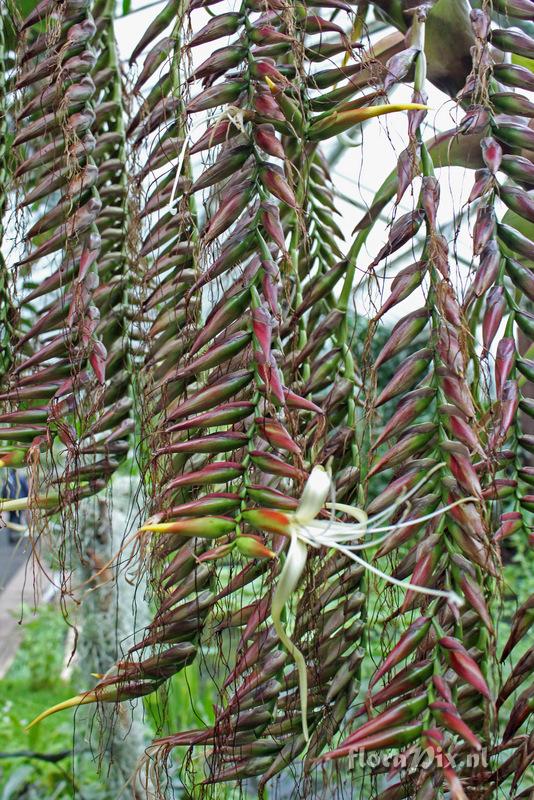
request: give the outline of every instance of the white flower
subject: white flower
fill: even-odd
[[[404,589],[432,596],[445,598],[449,602],[461,607],[463,600],[455,592],[430,588],[399,580],[387,574],[357,555],[357,551],[380,544],[399,528],[429,520],[464,502],[470,502],[474,498],[464,498],[416,519],[401,521],[393,525],[379,526],[398,508],[413,496],[435,471],[444,465],[439,464],[431,470],[408,492],[400,497],[388,508],[370,519],[363,509],[326,499],[333,493],[333,483],[327,471],[321,466],[314,467],[305,485],[298,508],[295,513],[271,512],[266,509],[248,512],[243,515],[252,524],[262,528],[262,515],[275,517],[275,527],[289,537],[290,541],[284,565],[273,596],[271,613],[277,635],[294,659],[298,670],[303,733],[305,740],[309,739],[307,720],[307,675],[305,659],[288,635],[281,621],[282,612],[297,587],[305,567],[309,547],[317,548],[324,547],[337,550],[385,581]],[[357,524],[339,521],[335,517],[335,511],[355,518]],[[331,518],[326,520],[316,518],[325,506],[331,511]],[[381,534],[378,538],[368,539],[373,534]]]
[[[412,497],[436,470],[441,468],[443,464],[438,464],[431,470],[407,493],[401,496],[389,507],[373,517],[368,518],[364,510],[344,503],[326,502],[333,489],[332,481],[324,468],[319,466],[314,467],[304,488],[298,510],[290,518],[290,538],[294,536],[307,545],[315,548],[322,547],[333,548],[341,552],[387,582],[412,591],[443,598],[460,607],[464,602],[455,592],[428,588],[399,580],[385,573],[356,555],[356,551],[376,546],[387,540],[392,533],[400,528],[420,523],[431,519],[462,503],[471,502],[474,498],[464,498],[423,516],[398,522],[392,525],[380,526],[378,524],[392,515],[394,511]],[[355,518],[358,524],[337,521],[334,515],[336,511]],[[317,519],[318,514],[325,506],[333,513],[329,520]],[[375,539],[369,540],[365,538],[376,533],[384,534]]]

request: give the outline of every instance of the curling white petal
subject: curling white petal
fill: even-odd
[[[313,520],[319,513],[324,506],[326,499],[329,495],[332,486],[331,479],[326,470],[321,466],[315,466],[312,470],[304,488],[299,506],[294,516],[295,520],[298,524],[305,525]]]
[[[365,526],[367,525],[368,517],[365,511],[357,507],[342,503],[332,503],[326,503],[326,507],[335,511],[339,511],[355,518],[360,522],[363,527],[363,532],[365,532]]]
[[[307,722],[307,703],[308,687],[306,663],[302,654],[289,637],[282,623],[281,618],[284,609],[297,587],[305,567],[307,558],[307,547],[296,535],[292,534],[284,566],[281,573],[272,599],[271,614],[276,632],[280,640],[294,659],[298,673],[303,735],[307,742],[309,738]]]

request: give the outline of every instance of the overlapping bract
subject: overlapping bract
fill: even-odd
[[[35,209],[24,234],[26,250],[17,265],[23,281],[17,329],[13,333],[13,365],[2,380],[2,439],[9,443],[3,452],[3,464],[20,468],[41,461],[45,468],[33,475],[32,504],[54,510],[75,505],[80,498],[101,490],[128,450],[129,416],[127,353],[128,306],[127,273],[128,207],[122,85],[110,13],[113,3],[47,3],[21,24],[20,67],[13,82],[14,149],[18,164],[13,177],[20,188],[18,210]]]

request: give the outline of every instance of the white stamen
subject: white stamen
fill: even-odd
[[[422,516],[403,520],[389,526],[367,528],[364,532],[366,535],[385,532],[393,532],[399,528],[408,527],[432,519],[457,506],[466,503],[476,501],[475,497],[465,497],[445,506],[442,506],[435,511]],[[360,538],[362,534],[361,528],[351,528],[349,523],[338,522],[338,526],[344,526],[343,531],[340,530],[339,537],[348,539],[356,537]]]
[[[333,511],[339,511],[360,520],[361,525],[350,529],[354,536],[363,535],[366,533],[378,532],[388,530],[388,528],[374,528],[374,524],[379,521],[392,515],[394,511],[405,503],[416,494],[419,489],[426,483],[432,474],[442,468],[445,464],[442,462],[433,467],[412,489],[405,494],[403,494],[393,503],[381,512],[369,518],[364,510],[344,503],[330,502],[325,503],[326,508]],[[348,532],[348,523],[341,523],[344,527]],[[392,530],[400,525],[396,525],[389,528]]]
[[[464,600],[453,591],[434,589],[402,581],[384,573],[375,566],[356,555],[348,548],[342,545],[336,545],[336,549],[343,553],[359,564],[387,582],[397,586],[405,590],[408,590],[423,594],[444,598],[459,607],[463,606]]]
[[[380,520],[389,516],[399,507],[403,505],[406,501],[412,498],[418,491],[429,479],[433,474],[445,466],[445,462],[440,462],[432,468],[405,494],[401,494],[398,499],[385,509],[368,519],[368,524],[372,525]]]

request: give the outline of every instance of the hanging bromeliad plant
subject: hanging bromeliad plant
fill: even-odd
[[[531,797],[533,649],[525,645],[534,607],[526,595],[514,615],[502,614],[503,562],[532,544],[534,325],[534,128],[534,4],[529,0],[505,0],[473,8],[459,0],[423,4],[272,0],[172,0],[160,5],[131,55],[128,74],[118,59],[114,0],[42,0],[20,18],[7,3],[4,34],[16,32],[16,57],[2,41],[1,123],[13,138],[13,154],[0,145],[0,172],[18,209],[32,208],[31,218],[18,223],[26,250],[0,276],[20,290],[2,314],[2,467],[33,469],[29,499],[1,501],[3,510],[28,506],[35,516],[61,514],[66,533],[82,498],[101,491],[127,455],[132,431],[145,487],[145,517],[131,541],[151,579],[154,616],[93,688],[43,712],[33,724],[59,710],[91,703],[117,703],[151,694],[193,662],[205,666],[215,698],[212,720],[194,730],[164,731],[147,753],[146,765],[185,751],[190,790],[209,793],[213,784],[254,780],[260,794],[279,772],[302,785],[305,796],[334,796],[347,780],[380,799]],[[406,139],[397,164],[361,217],[346,221],[332,166],[348,149],[352,173],[377,182],[354,146],[364,134],[387,137],[377,118],[396,112]],[[440,204],[450,166],[466,170],[474,185],[452,228],[443,225]],[[457,127],[431,136],[427,97],[436,87],[457,101]],[[401,82],[411,87],[410,103],[391,103],[387,97]],[[385,210],[390,216],[374,258],[369,248]],[[429,759],[423,770],[402,767],[423,751]],[[364,761],[370,752],[401,759],[395,762]],[[365,778],[348,766],[363,753]]]
[[[23,229],[24,250],[15,266],[21,288],[11,339],[11,367],[4,375],[2,393],[2,437],[7,443],[2,459],[5,467],[31,467],[30,499],[12,500],[5,508],[29,506],[32,512],[61,513],[65,525],[76,538],[76,509],[80,500],[101,490],[128,451],[128,436],[131,429],[126,358],[129,346],[125,337],[127,326],[126,243],[128,235],[125,134],[122,83],[112,24],[112,2],[94,4],[80,0],[74,3],[38,4],[25,20],[17,23],[17,68],[12,77],[13,166],[12,182],[17,191],[17,214],[34,208],[35,214]]]

